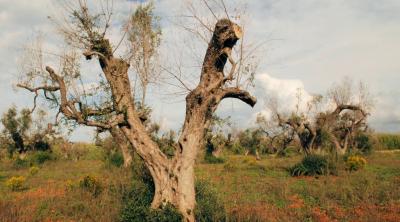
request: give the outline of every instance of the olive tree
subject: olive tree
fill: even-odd
[[[115,50],[108,37],[107,32],[111,15],[106,13],[93,14],[88,7],[86,1],[79,0],[77,4],[72,4],[67,8],[69,15],[66,25],[61,26],[60,30],[68,44],[74,48],[73,52],[80,51],[87,60],[95,60],[102,71],[105,85],[109,90],[100,92],[100,96],[108,102],[100,105],[83,103],[81,97],[74,97],[70,94],[72,87],[68,83],[79,78],[83,74],[76,63],[75,56],[64,56],[64,66],[57,70],[50,64],[38,70],[41,81],[25,81],[21,86],[35,93],[43,92],[45,98],[56,105],[64,117],[75,121],[79,124],[110,130],[116,127],[120,130],[138,155],[142,158],[152,177],[155,188],[155,192],[151,207],[157,208],[169,203],[176,207],[182,214],[186,221],[195,221],[194,210],[196,205],[194,184],[195,180],[194,171],[195,160],[199,151],[204,145],[205,133],[211,122],[213,114],[223,99],[232,98],[240,100],[252,107],[256,104],[256,98],[237,84],[233,84],[238,76],[236,70],[236,62],[233,56],[233,48],[243,35],[242,28],[228,17],[222,18],[215,16],[215,25],[211,30],[212,34],[210,39],[202,62],[198,84],[186,94],[186,109],[184,121],[173,158],[168,158],[153,139],[141,118],[141,108],[137,104],[132,94],[132,86],[128,72],[133,62],[129,59],[115,55]],[[230,65],[230,70],[225,69],[227,61]]]

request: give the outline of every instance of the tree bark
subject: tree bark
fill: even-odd
[[[98,127],[107,130],[119,129],[111,133],[121,138],[121,146],[124,137],[120,137],[119,133],[122,132],[126,139],[143,160],[153,179],[155,187],[155,193],[151,206],[156,209],[168,203],[176,207],[183,214],[184,221],[195,222],[194,210],[196,205],[195,194],[195,182],[194,169],[195,161],[199,151],[203,147],[205,133],[210,124],[212,116],[220,102],[226,98],[236,98],[253,107],[256,102],[256,98],[252,96],[248,92],[237,87],[230,87],[226,84],[234,79],[235,64],[231,56],[231,52],[238,39],[243,35],[239,26],[227,19],[222,19],[217,22],[205,56],[198,86],[186,96],[186,112],[183,126],[174,157],[170,159],[164,154],[153,140],[140,117],[140,112],[135,106],[128,74],[129,63],[120,58],[115,58],[109,40],[94,34],[90,28],[86,28],[91,46],[84,53],[87,59],[91,59],[95,56],[97,57],[101,68],[110,88],[113,104],[112,109],[106,113],[112,116],[103,122],[90,117],[102,112],[82,107],[79,101],[69,99],[66,85],[62,76],[56,74],[52,68],[45,67],[54,83],[58,83],[58,86],[45,86],[41,88],[26,88],[35,93],[39,90],[60,92],[60,111],[67,118],[88,126]],[[228,59],[232,66],[231,70],[226,76],[223,70]]]
[[[133,151],[129,142],[126,138],[122,131],[117,127],[114,127],[109,130],[112,137],[117,144],[119,148],[120,149],[124,159],[124,167],[127,168],[131,166],[133,160],[132,155],[132,151]]]

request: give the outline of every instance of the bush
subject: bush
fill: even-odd
[[[289,146],[289,147],[281,149],[278,150],[276,154],[277,154],[278,157],[290,157],[296,155],[297,152],[295,147],[293,147]]]
[[[154,195],[154,190],[153,186],[149,186],[142,181],[134,181],[132,185],[132,189],[129,193],[125,198],[120,220],[122,222],[143,222],[141,221],[167,222],[171,221],[182,222],[182,216],[174,207],[169,204],[165,205],[162,209],[157,209],[155,210],[150,208],[151,203]]]
[[[107,155],[105,159],[106,165],[110,166],[121,167],[124,163],[124,158],[121,152],[111,152],[111,153]]]
[[[25,184],[26,180],[26,178],[22,176],[15,176],[6,181],[6,186],[13,191],[20,191],[26,188]]]
[[[292,176],[308,176],[323,175],[332,174],[336,172],[336,166],[333,162],[329,161],[327,157],[325,156],[312,154],[304,157],[302,161],[299,163],[290,168],[289,170]]]
[[[127,197],[126,196],[124,207],[121,213],[121,222],[140,222],[144,221],[159,222],[182,222],[182,216],[172,205],[168,204],[161,209],[151,209],[150,206],[154,194],[154,190],[142,181],[134,181],[132,189]],[[218,197],[216,191],[212,189],[206,182],[201,181],[196,183],[196,199],[197,203],[195,213],[196,221],[202,222],[215,221],[223,222],[226,221],[226,215],[224,207]]]
[[[356,171],[362,168],[366,165],[367,162],[366,159],[360,156],[355,155],[353,156],[349,156],[346,161],[346,169],[350,171]]]
[[[197,203],[196,207],[195,212],[196,221],[201,222],[215,221],[222,222],[226,221],[226,212],[221,200],[219,200],[217,193],[207,182],[203,181],[198,181],[195,186],[196,192],[196,201]]]
[[[358,135],[357,135],[355,139],[356,145],[356,147],[361,153],[366,154],[370,154],[372,151],[373,147],[373,143],[371,137],[367,134],[363,133]]]
[[[53,159],[53,157],[51,153],[47,151],[36,151],[38,152],[34,152],[30,158],[31,162],[39,165],[44,163],[45,162]]]
[[[138,159],[135,159],[132,165],[133,175],[132,189],[123,197],[123,207],[121,213],[120,222],[138,222],[147,221],[164,222],[182,221],[182,215],[172,206],[168,204],[161,209],[154,210],[150,208],[151,203],[154,195],[154,184],[151,176],[149,171],[145,166],[142,160]]]
[[[239,142],[235,142],[231,147],[231,151],[235,154],[243,154],[245,153],[245,149]]]
[[[102,186],[100,182],[96,177],[88,175],[88,176],[83,177],[79,182],[79,184],[80,188],[93,194],[93,196],[97,197],[102,191]]]
[[[39,172],[39,168],[34,166],[30,167],[29,171],[30,175],[35,175]]]
[[[204,158],[204,162],[206,163],[213,164],[220,164],[225,162],[225,160],[224,159],[219,157],[215,157],[214,155],[207,153],[206,154]]]
[[[33,144],[33,149],[37,151],[49,151],[51,150],[51,146],[50,145],[47,141],[41,140],[37,141]]]
[[[19,169],[25,168],[29,167],[30,164],[28,160],[26,159],[22,159],[18,157],[14,160],[13,164],[14,168]]]
[[[151,209],[150,208],[149,213],[147,216],[147,220],[145,221],[158,222],[181,222],[183,219],[182,215],[178,212],[176,208],[170,204],[166,204],[162,209]]]
[[[223,170],[230,172],[235,171],[239,169],[237,165],[237,164],[232,161],[227,161],[229,162],[225,163],[223,168],[225,169]]]

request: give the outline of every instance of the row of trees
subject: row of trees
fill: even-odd
[[[300,90],[297,95],[297,105],[288,109],[282,110],[276,97],[269,98],[267,102],[267,108],[273,116],[268,120],[265,116],[259,115],[257,121],[260,130],[264,132],[270,139],[272,144],[275,139],[279,139],[284,147],[294,140],[298,141],[304,153],[308,154],[322,151],[327,148],[333,148],[336,153],[341,154],[346,153],[349,149],[358,147],[357,142],[357,138],[361,135],[369,132],[367,120],[369,113],[373,106],[373,99],[364,83],[355,84],[350,79],[346,78],[340,83],[334,84],[325,95],[313,95],[309,101],[304,101]]]
[[[285,109],[279,106],[280,101],[277,96],[268,96],[266,110],[267,115],[259,113],[256,119],[256,126],[245,130],[237,130],[230,127],[229,119],[223,119],[215,117],[207,135],[207,148],[216,158],[223,148],[238,154],[254,154],[258,160],[260,153],[276,153],[283,154],[288,147],[298,147],[300,151],[307,155],[312,153],[331,152],[335,152],[341,156],[351,149],[367,149],[365,140],[371,132],[368,126],[368,119],[369,113],[373,106],[373,99],[364,83],[355,84],[352,80],[346,78],[341,82],[333,85],[325,95],[313,95],[307,102],[304,96],[299,89],[296,96],[298,102],[292,107],[284,107]]]

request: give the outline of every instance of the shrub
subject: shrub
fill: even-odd
[[[79,182],[80,189],[81,188],[93,194],[93,196],[97,197],[102,191],[102,186],[100,182],[96,177],[88,175],[88,176],[83,177]]]
[[[367,134],[363,133],[358,135],[357,135],[355,139],[356,144],[356,148],[361,152],[364,154],[370,154],[372,151],[373,147],[373,143],[371,137]]]
[[[149,213],[147,216],[147,220],[145,221],[158,222],[181,222],[183,218],[181,214],[177,211],[177,209],[170,204],[166,204],[162,209],[151,209],[150,208]]]
[[[51,150],[51,146],[50,145],[47,141],[41,140],[37,141],[33,144],[33,149],[37,151],[49,151]]]
[[[106,165],[110,166],[121,167],[124,163],[124,158],[121,152],[111,152],[110,154],[106,155],[105,159]]]
[[[122,222],[140,222],[144,221],[165,222],[174,221],[178,222],[182,221],[182,216],[174,207],[169,204],[165,205],[162,209],[151,209],[150,207],[154,194],[154,190],[153,186],[149,186],[142,181],[133,181],[132,188],[128,195],[125,198],[120,220]]]
[[[15,176],[6,181],[6,186],[13,191],[20,191],[26,188],[25,186],[26,178],[22,176]]]
[[[78,184],[75,183],[71,180],[67,180],[65,185],[65,189],[68,191],[69,191],[73,190],[76,186]]]
[[[235,154],[244,154],[246,149],[238,142],[235,142],[231,147],[231,151]]]
[[[225,160],[224,159],[219,157],[215,157],[214,155],[207,153],[206,154],[204,158],[204,162],[206,163],[213,164],[220,164],[225,162]]]
[[[312,154],[304,157],[302,161],[299,163],[290,168],[289,170],[292,176],[303,176],[301,175],[307,176],[324,175],[331,174],[336,172],[336,166],[333,162],[329,161],[327,157],[325,156]]]
[[[346,169],[350,171],[356,171],[362,168],[366,165],[367,162],[366,159],[360,156],[355,155],[353,156],[349,156],[346,161]]]
[[[20,169],[22,168],[26,168],[30,166],[28,165],[30,165],[28,160],[26,159],[22,159],[18,157],[14,160],[13,164],[14,168]]]
[[[30,167],[29,171],[30,175],[35,175],[39,172],[39,168],[35,166],[31,166],[33,167]]]
[[[154,195],[154,184],[151,176],[149,171],[144,165],[143,161],[139,159],[134,158],[132,166],[133,174],[133,178],[131,189],[127,194],[123,196],[123,207],[120,215],[120,222],[134,222],[151,221],[164,222],[182,221],[182,217],[180,213],[172,206],[168,204],[161,209],[154,210],[150,208],[151,203]]]
[[[196,206],[195,213],[196,221],[201,222],[215,221],[222,222],[226,221],[226,212],[221,200],[219,199],[216,191],[205,181],[197,181],[195,186],[196,192],[196,200],[197,204]]]
[[[44,163],[45,162],[53,159],[53,157],[51,153],[47,151],[38,151],[34,153],[33,154],[30,158],[32,163],[34,163],[39,164],[39,165]]]
[[[281,149],[278,150],[276,154],[277,154],[278,157],[290,157],[296,155],[297,152],[295,147],[293,147],[289,146],[289,147]]]
[[[225,163],[223,168],[225,169],[223,170],[230,171],[234,171],[238,170],[238,168],[237,164],[236,164],[232,161],[227,161],[229,162]]]

